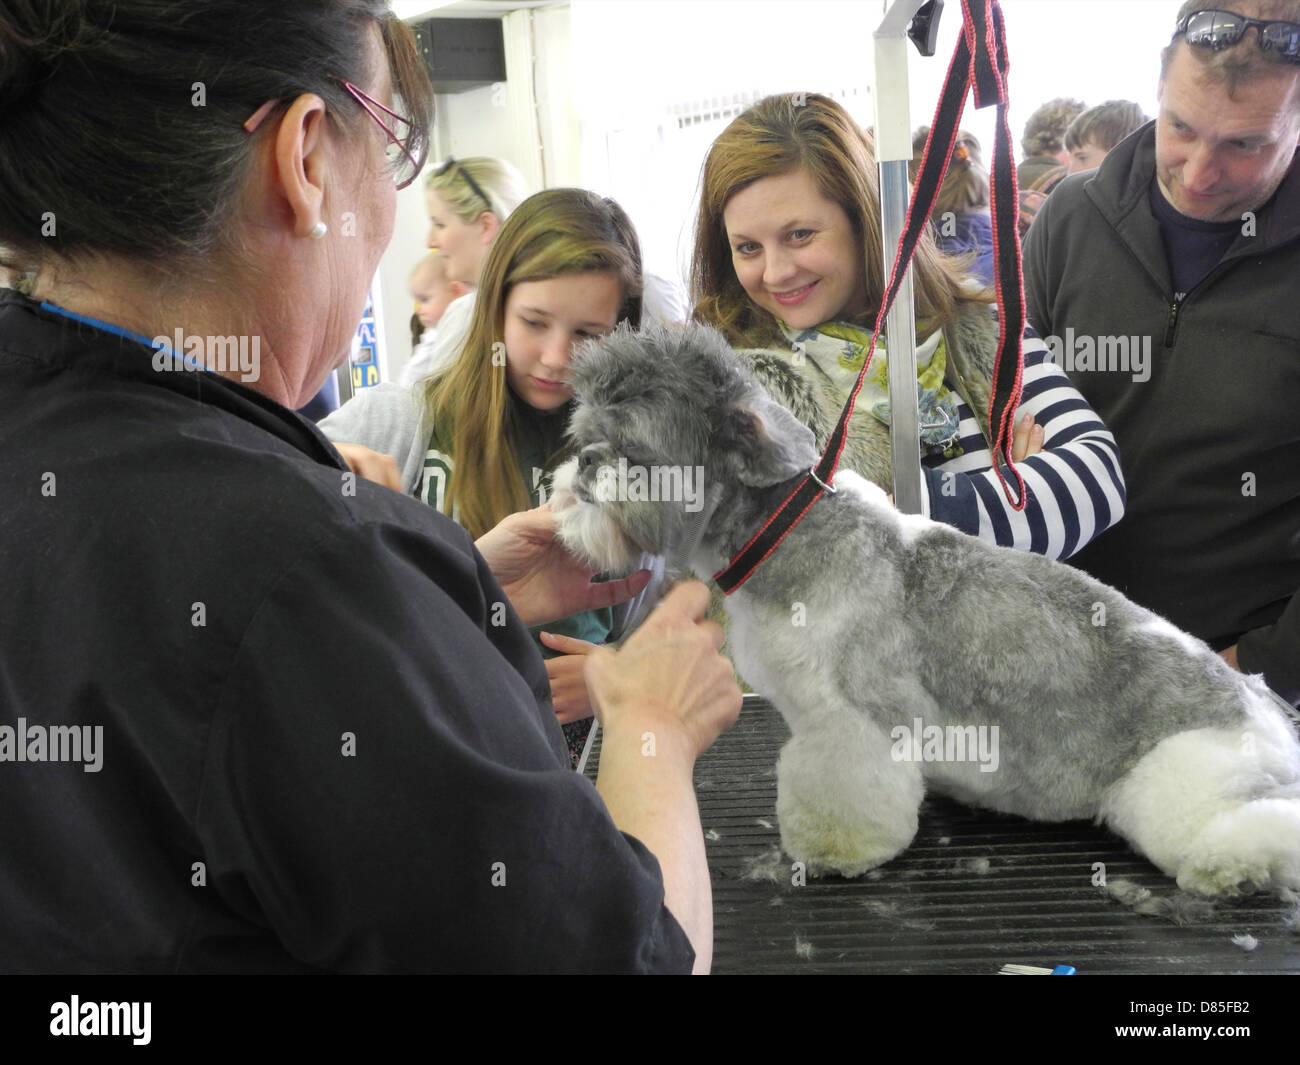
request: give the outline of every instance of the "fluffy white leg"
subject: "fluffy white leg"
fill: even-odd
[[[1248,802],[1213,819],[1197,839],[1190,855],[1177,876],[1179,886],[1185,890],[1208,895],[1235,895],[1247,884],[1266,891],[1300,890],[1300,799],[1268,798]]]
[[[839,874],[852,878],[891,859],[910,844],[917,830],[917,814],[925,790],[918,764],[891,759],[891,741],[876,724],[860,712],[846,711],[804,719],[797,734],[783,748],[777,767],[778,795],[777,808],[783,848],[792,858],[804,862],[810,874]]]
[[[1210,895],[1234,895],[1253,888],[1274,891],[1285,888],[1300,890],[1300,748],[1288,726],[1275,714],[1257,715],[1250,725],[1240,730],[1200,729],[1167,737],[1107,792],[1101,811],[1103,819],[1187,891]]]

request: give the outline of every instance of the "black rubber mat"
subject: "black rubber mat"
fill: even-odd
[[[1176,885],[1112,834],[1087,822],[1039,823],[968,808],[938,796],[926,799],[916,840],[904,854],[860,879],[808,879],[805,886],[795,886],[791,860],[780,853],[774,766],[788,732],[778,712],[764,700],[748,695],[739,721],[697,763],[696,780],[713,886],[715,917],[714,973],[865,973],[994,974],[1006,963],[1040,966],[1074,965],[1079,974],[1300,973],[1300,935],[1284,924],[1292,908],[1274,898],[1256,896],[1182,916],[1191,923],[1179,925],[1166,916],[1144,916],[1108,897],[1094,882],[1102,862],[1107,882],[1130,881],[1178,905],[1191,901]],[[599,756],[598,735],[584,771],[594,778]],[[1233,942],[1233,935],[1249,935],[1258,942],[1252,952]]]

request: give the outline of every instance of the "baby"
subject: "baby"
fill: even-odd
[[[455,299],[467,293],[470,289],[464,283],[448,280],[445,259],[435,250],[424,257],[413,270],[408,281],[409,291],[417,306],[411,320],[413,349],[412,357],[401,374],[401,384],[409,385],[434,368],[426,364],[432,349],[436,327],[448,305]]]

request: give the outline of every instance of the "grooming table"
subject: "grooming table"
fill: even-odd
[[[1159,897],[1181,896],[1175,884],[1113,834],[1088,822],[1042,823],[970,808],[935,795],[925,799],[916,840],[900,857],[858,879],[808,878],[806,886],[792,886],[792,860],[779,852],[775,763],[789,732],[775,707],[758,696],[746,696],[740,719],[697,763],[695,778],[711,873],[715,916],[714,973],[996,974],[1005,962],[1039,966],[1074,965],[1080,974],[1162,974],[1300,973],[1300,935],[1283,925],[1291,907],[1274,898],[1258,896],[1214,905],[1212,912],[1181,926],[1166,917],[1142,916],[1093,887],[1094,863],[1104,863],[1107,879],[1132,881]],[[584,770],[594,779],[599,756],[598,729]],[[1259,946],[1247,954],[1231,940],[1240,933],[1252,934]]]

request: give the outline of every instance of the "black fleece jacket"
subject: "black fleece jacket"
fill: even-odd
[[[59,316],[13,293],[0,292],[0,576],[0,972],[690,971],[692,948],[665,906],[658,862],[640,842],[617,831],[592,783],[569,770],[540,655],[466,532],[425,504],[352,477],[316,427],[253,391],[207,372],[154,370],[150,347]],[[95,761],[50,760],[56,728],[99,737]]]
[[[1271,200],[1242,220],[1242,231],[1221,260],[1180,302],[1176,301],[1161,235],[1147,198],[1155,172],[1155,126],[1152,122],[1119,144],[1096,171],[1072,176],[1054,190],[1028,234],[1025,247],[1026,298],[1030,320],[1044,337],[1056,337],[1066,350],[1149,350],[1149,380],[1134,372],[1132,358],[1124,369],[1076,368],[1071,378],[1116,436],[1128,492],[1127,516],[1070,561],[1219,649],[1236,644],[1242,670],[1263,673],[1271,687],[1293,704],[1300,704],[1300,343],[1300,169],[1294,164]]]

